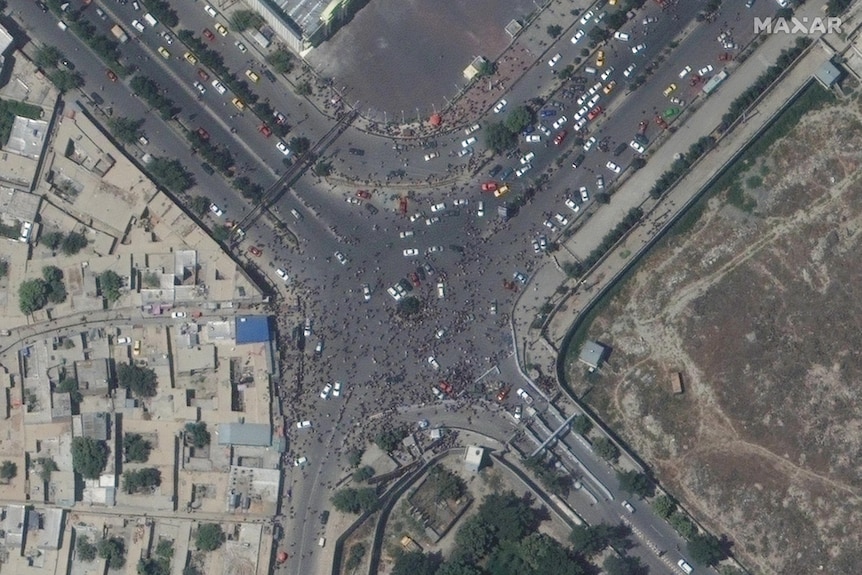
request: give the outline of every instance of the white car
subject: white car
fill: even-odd
[[[483,217],[484,215],[484,202],[480,201],[477,206],[477,217]]]
[[[310,420],[304,420],[306,421],[301,421],[296,423],[296,427],[299,429],[307,429],[312,427]]]
[[[606,165],[607,169],[611,171],[616,174],[619,174],[621,171],[621,167],[613,162],[612,161],[608,161]]]
[[[303,333],[305,338],[309,338],[312,334],[312,321],[311,317],[307,317],[305,321]]]
[[[303,456],[296,459],[295,458],[294,465],[296,467],[301,467],[305,465],[308,461],[307,457]]]
[[[430,226],[441,221],[439,217],[438,216],[434,216],[425,220],[425,222],[426,226]]]
[[[438,298],[443,299],[445,296],[445,286],[444,282],[440,281],[437,284],[437,290]]]
[[[526,165],[530,163],[535,157],[535,153],[534,152],[530,152],[524,156],[520,158],[520,162],[522,165]]]
[[[585,118],[581,118],[577,120],[576,120],[573,125],[573,130],[577,132],[577,131],[581,131],[586,125],[587,121]]]
[[[465,135],[467,135],[468,136],[477,131],[481,128],[480,124],[477,123],[465,129]]]
[[[614,33],[614,38],[616,39],[624,42],[628,42],[631,36],[627,33],[625,33],[618,31]]]
[[[691,72],[692,69],[691,66],[686,65],[679,73],[678,76],[681,79],[685,78],[687,74]]]
[[[439,370],[440,366],[435,357],[433,356],[429,356],[427,360],[430,366],[435,370]]]
[[[529,143],[540,143],[541,141],[541,136],[538,134],[530,134],[525,137],[526,142]]]
[[[289,282],[289,276],[287,272],[283,269],[280,268],[276,270],[276,274],[285,282]]]
[[[401,239],[405,239],[414,236],[414,231],[410,230],[404,230],[406,231],[401,231],[399,235]]]
[[[505,109],[507,105],[507,101],[505,99],[501,99],[494,107],[493,109],[494,113],[500,113]]]
[[[590,94],[584,93],[577,100],[577,104],[578,106],[582,106],[588,101],[589,95]]]
[[[583,150],[588,153],[596,143],[597,139],[593,136],[592,136],[588,139],[587,139],[583,146]]]
[[[445,397],[443,393],[440,389],[435,386],[431,387],[433,395],[439,400],[444,400]]]
[[[440,202],[440,203],[432,205],[431,209],[432,213],[434,213],[442,211],[446,209],[446,205],[444,202]]]
[[[235,41],[235,45],[239,50],[242,54],[247,52],[247,48],[243,43],[239,41]]]
[[[132,23],[133,28],[142,33],[145,31],[145,26],[141,22],[137,20],[133,20]]]
[[[516,393],[518,397],[522,399],[526,404],[530,405],[533,401],[532,397],[523,389],[522,388],[518,388]]]
[[[349,261],[347,257],[341,252],[337,250],[334,254],[334,255],[338,262],[342,265],[346,265]]]
[[[584,25],[592,19],[594,15],[594,10],[590,10],[587,12],[581,17],[580,22],[581,25]]]
[[[543,134],[547,137],[551,137],[551,131],[548,127],[541,123],[537,124],[537,129]]]
[[[516,177],[520,178],[521,177],[533,167],[532,164],[528,164],[524,166],[523,166],[517,170],[516,171],[515,173]]]
[[[679,106],[684,107],[686,102],[675,96],[670,98],[671,103],[672,103]]]
[[[446,333],[446,332],[445,328],[439,328],[435,333],[435,338],[439,340],[443,338]]]
[[[411,223],[415,223],[415,222],[424,218],[424,214],[420,212],[419,212],[412,215],[411,215],[410,219]]]
[[[652,23],[656,23],[657,21],[657,17],[653,16],[649,16],[645,18],[644,18],[642,23],[645,26]]]
[[[615,70],[614,66],[609,66],[600,76],[601,80],[603,81],[607,81],[607,80]]]
[[[332,390],[332,385],[330,384],[326,384],[319,394],[322,400],[323,399],[328,399],[330,394]]]
[[[575,213],[579,212],[580,207],[577,202],[570,198],[569,198],[565,200],[565,205]]]
[[[565,116],[561,116],[552,124],[554,129],[554,130],[558,130],[565,126],[569,119]]]
[[[130,345],[131,343],[131,338],[127,337],[118,337],[116,341],[117,346],[118,345]]]
[[[419,255],[419,250],[415,248],[407,248],[409,249],[404,249],[403,252],[404,257],[415,257]]]
[[[430,153],[429,153],[424,156],[424,159],[426,162],[436,158],[439,157],[439,152],[435,151]]]
[[[631,50],[633,54],[637,54],[645,49],[646,45],[642,43],[635,46],[633,46]]]
[[[563,215],[557,212],[554,216],[555,219],[561,227],[565,227],[569,224],[569,220]]]
[[[591,108],[595,106],[598,102],[600,99],[601,95],[600,94],[596,94],[591,97],[591,98],[589,102],[589,107]]]
[[[389,293],[392,298],[395,299],[396,302],[401,300],[403,296],[394,287],[391,287],[387,288],[387,293]]]
[[[574,35],[572,36],[571,40],[570,40],[572,44],[577,44],[585,35],[585,33],[583,29],[578,29]]]
[[[629,144],[629,146],[639,154],[643,154],[645,150],[644,146],[640,144],[640,143],[634,140],[632,140]]]
[[[226,93],[226,89],[224,85],[222,85],[220,81],[216,80],[213,80],[212,85],[215,90],[221,95],[223,95]]]
[[[476,138],[472,136],[462,141],[461,144],[462,148],[467,148],[476,143],[477,139]]]
[[[704,76],[712,72],[714,69],[712,65],[708,65],[698,70],[698,75],[703,76]]]
[[[370,301],[371,299],[371,293],[372,293],[369,285],[367,284],[363,284],[362,287],[363,294],[365,301]]]
[[[463,148],[457,152],[457,157],[462,158],[468,155],[472,155],[474,151],[473,147],[466,147],[468,148]]]
[[[342,386],[341,382],[335,381],[332,393],[333,397],[340,397]]]
[[[196,81],[195,81],[193,85],[198,91],[201,95],[205,94],[206,90],[206,89],[200,82]]]
[[[469,201],[465,198],[454,199],[453,204],[456,206],[463,206],[468,205]]]
[[[179,319],[184,318],[187,316],[186,312],[182,311],[174,311],[176,312],[172,312],[171,317],[174,319]]]
[[[556,233],[557,229],[554,223],[549,219],[543,222],[543,225],[549,229],[552,233]]]
[[[627,78],[631,76],[636,67],[635,63],[631,64],[624,70],[623,75]]]
[[[165,31],[166,32],[162,32],[161,36],[165,41],[168,45],[172,45],[173,41],[172,37],[169,33]]]
[[[443,246],[430,246],[426,249],[426,253],[430,254],[434,253],[438,253],[443,251]]]
[[[216,216],[219,217],[223,216],[224,211],[220,208],[214,203],[212,203],[209,208],[212,213]]]
[[[690,575],[693,571],[693,569],[684,559],[680,559],[677,563],[677,564],[680,568],[686,575]]]
[[[549,60],[548,65],[553,68],[559,61],[561,58],[561,54],[557,53]]]
[[[204,8],[204,9],[212,18],[216,18],[218,15],[217,11],[210,5],[206,4]]]
[[[291,151],[285,142],[281,140],[279,140],[276,144],[277,149],[285,156],[286,156],[290,155]]]
[[[588,191],[586,187],[582,186],[579,191],[581,196],[582,202],[584,203],[588,201],[589,201],[589,195]]]
[[[635,510],[633,506],[627,501],[622,501],[622,506],[630,513],[634,513]]]

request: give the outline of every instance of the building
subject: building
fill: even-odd
[[[237,345],[252,343],[266,343],[270,341],[270,324],[268,316],[239,316],[236,320],[236,327],[235,336]]]
[[[97,358],[99,359],[81,360],[75,362],[75,371],[79,390],[82,395],[107,395],[110,387],[110,368],[108,359],[104,358]]]
[[[683,376],[682,372],[674,372],[671,377],[671,386],[673,394],[682,394],[684,390],[683,383]]]
[[[473,473],[477,472],[481,469],[484,459],[484,449],[479,446],[472,445],[465,448],[465,452],[464,463],[465,469]]]
[[[358,10],[366,4],[368,0],[246,0],[249,7],[262,15],[268,27],[295,52],[299,53],[318,45],[330,37],[343,25],[347,23]]]
[[[241,423],[229,423],[225,424],[219,424],[217,428],[218,442],[219,445],[262,447],[269,447],[273,444],[272,430],[271,426],[267,424]]]
[[[843,75],[842,71],[830,61],[826,61],[823,65],[820,66],[814,74],[814,77],[825,89],[830,90],[836,85]]]
[[[579,361],[587,365],[590,369],[590,371],[596,370],[604,359],[607,352],[607,348],[601,344],[593,341],[587,340],[582,347],[579,357]]]
[[[100,441],[107,441],[110,435],[110,418],[109,414],[102,412],[88,412],[75,417],[80,419],[80,424],[81,436]]]

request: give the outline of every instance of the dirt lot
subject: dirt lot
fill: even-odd
[[[857,98],[804,116],[788,137],[778,141],[767,155],[749,161],[736,189],[711,198],[698,221],[683,233],[667,237],[643,263],[591,326],[588,336],[612,346],[613,352],[601,375],[586,378],[581,367],[570,366],[570,382],[655,471],[660,480],[715,534],[726,534],[734,543],[734,553],[749,567],[765,573],[858,573],[862,562],[862,518],[860,464],[862,448],[862,283],[859,274],[862,245],[862,187],[858,176],[862,159],[862,109]],[[669,389],[672,372],[684,373],[685,394],[674,397]]]

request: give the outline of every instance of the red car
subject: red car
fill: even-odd
[[[266,124],[262,124],[258,129],[260,133],[261,133],[267,138],[268,138],[272,135],[272,131],[271,130]]]
[[[203,31],[203,35],[210,41],[214,41],[215,40],[215,36],[214,35],[209,29],[205,28]]]
[[[638,132],[638,133],[642,135],[646,132],[649,122],[645,120],[644,120],[639,123]]]
[[[117,76],[112,70],[108,69],[106,71],[106,75],[110,81],[115,82],[118,80]]]
[[[445,393],[451,396],[452,395],[454,394],[454,389],[449,383],[445,381],[441,381],[439,384],[439,388]]]
[[[415,272],[412,272],[409,276],[409,278],[414,287],[419,287],[421,284],[420,280],[418,276]]]
[[[205,82],[209,80],[210,76],[207,72],[201,69],[197,69],[197,74],[201,80]]]
[[[601,106],[596,106],[596,107],[592,109],[589,113],[587,117],[588,120],[593,120],[597,117],[602,113],[603,109]]]
[[[661,128],[666,129],[668,128],[668,125],[666,121],[659,115],[655,116],[655,121]]]
[[[253,255],[257,257],[259,257],[262,255],[262,251],[258,248],[256,246],[252,246],[249,248],[249,252]]]
[[[370,199],[371,197],[371,193],[366,190],[357,190],[356,192],[356,196],[363,199]]]
[[[497,190],[498,186],[497,182],[489,181],[487,182],[482,183],[482,191],[487,192],[493,192]]]
[[[197,134],[202,140],[207,141],[211,138],[208,132],[203,128],[198,128],[196,131]]]
[[[567,136],[567,130],[563,130],[560,132],[555,136],[553,141],[555,145],[560,145],[565,140]]]

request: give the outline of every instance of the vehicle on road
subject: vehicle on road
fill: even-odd
[[[133,28],[137,30],[138,32],[142,33],[145,31],[145,27],[141,22],[136,19],[131,22],[133,23],[132,24]]]
[[[206,89],[200,82],[196,81],[192,84],[201,95],[205,95]]]
[[[669,97],[673,92],[677,90],[677,86],[675,83],[671,83],[663,92],[664,97]]]
[[[221,95],[223,95],[226,93],[226,89],[221,83],[219,80],[213,80],[212,84],[211,84],[216,91]]]
[[[686,575],[690,575],[693,571],[693,569],[684,559],[680,559],[677,563],[677,564],[680,568]]]
[[[698,75],[702,77],[712,72],[714,69],[712,65],[708,65],[698,70]]]
[[[367,284],[363,284],[362,287],[363,294],[365,302],[366,301],[370,301],[371,299],[371,295],[372,293],[369,285]]]
[[[575,213],[579,212],[580,208],[579,204],[573,199],[568,197],[565,201],[565,205]]]
[[[477,217],[484,217],[484,203],[483,201],[479,201],[477,207]]]
[[[112,71],[112,70],[108,69],[106,71],[106,75],[111,82],[116,82],[118,78],[116,74]]]
[[[255,246],[250,246],[249,248],[249,252],[256,257],[260,257],[262,254],[262,250]]]
[[[244,102],[237,97],[232,98],[232,104],[241,112],[245,110],[245,106]]]
[[[503,99],[501,99],[494,107],[493,109],[494,113],[500,113],[506,108],[507,104],[507,100]]]
[[[631,48],[632,54],[637,54],[644,50],[646,48],[645,44],[641,43]]]
[[[245,72],[246,77],[254,83],[259,83],[260,79],[260,76],[255,72],[253,70],[247,69]]]
[[[296,427],[299,429],[307,429],[312,427],[311,421],[310,420],[306,420],[304,421],[300,421],[296,423]]]
[[[332,390],[332,385],[328,383],[327,383],[321,391],[319,395],[320,395],[320,398],[325,400],[328,399],[330,394]]]
[[[346,265],[349,261],[347,257],[341,252],[337,250],[334,254],[334,255],[337,261],[342,265]]]
[[[606,165],[607,169],[611,171],[616,174],[619,174],[621,171],[621,167],[615,163],[611,161],[608,161]]]
[[[185,318],[187,317],[187,313],[183,311],[176,311],[172,312],[171,317],[174,319],[180,319]]]
[[[426,162],[436,158],[439,157],[439,152],[435,151],[425,154],[424,159]]]
[[[559,61],[561,58],[561,54],[557,53],[549,60],[548,65],[553,68]]]
[[[555,121],[554,121],[552,125],[554,130],[558,130],[565,126],[569,119],[565,116],[561,116]]]
[[[522,399],[525,403],[529,405],[533,403],[533,399],[523,388],[518,388],[516,393],[518,397]]]
[[[406,257],[415,257],[419,255],[419,250],[415,248],[408,248],[403,250],[403,255]]]
[[[578,29],[575,33],[571,38],[570,40],[572,44],[577,44],[585,35],[585,33],[583,29]]]
[[[636,67],[637,66],[633,63],[632,63],[624,70],[623,74],[626,78],[630,77],[633,73]]]
[[[644,146],[635,140],[632,140],[629,144],[629,146],[639,154],[643,154],[645,150]]]
[[[434,356],[428,356],[427,361],[431,367],[435,370],[439,370],[440,366],[438,362]]]
[[[205,12],[213,18],[216,18],[218,15],[218,13],[211,5],[207,4],[204,7]]]
[[[681,79],[685,78],[687,74],[691,72],[692,69],[691,66],[687,65],[679,72],[678,77]]]
[[[622,501],[622,506],[630,513],[634,513],[635,511],[634,507],[627,501]]]
[[[218,217],[221,217],[224,213],[222,209],[214,203],[211,203],[210,208],[209,206],[210,211]]]
[[[336,381],[334,384],[332,393],[333,397],[340,397],[341,393],[342,386],[341,382]]]
[[[276,271],[277,276],[281,278],[284,282],[288,282],[289,280],[289,276],[287,272],[283,269],[279,268]]]
[[[291,151],[285,142],[281,140],[279,140],[276,144],[277,149],[285,156],[286,156],[290,155]]]
[[[205,38],[210,41],[214,41],[215,39],[215,35],[208,28],[204,28],[206,29],[203,29],[202,33]]]
[[[214,26],[219,33],[223,37],[228,35],[228,31],[226,27],[223,25],[219,23],[218,23]]]

